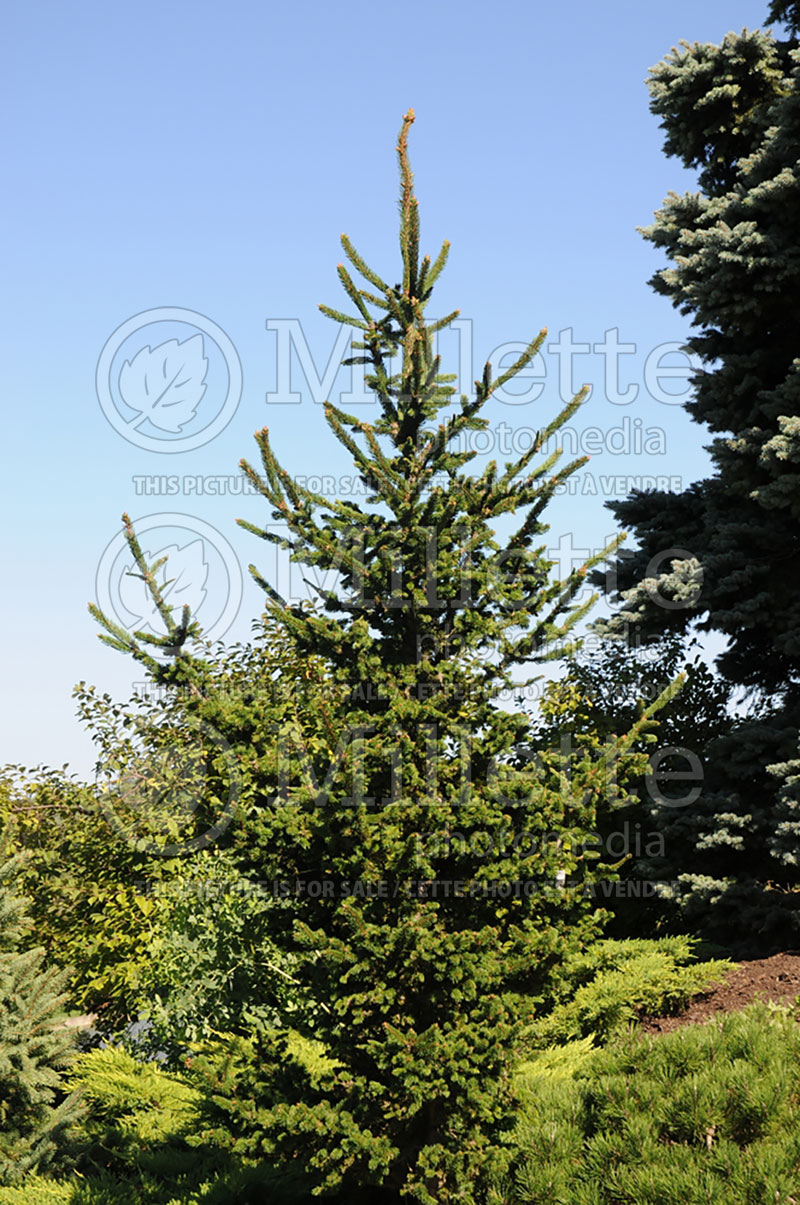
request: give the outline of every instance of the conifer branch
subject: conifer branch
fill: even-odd
[[[450,249],[450,244],[448,240],[445,240],[439,253],[431,268],[427,273],[425,279],[426,299],[430,294],[434,285],[446,265]]]
[[[337,265],[337,271],[340,280],[345,290],[352,301],[362,315],[367,330],[373,325],[373,321],[361,296],[352,279],[343,264]]]
[[[355,250],[347,235],[343,233],[340,240],[346,254],[356,269],[375,287],[385,294],[389,287],[378,274],[371,270],[363,259]],[[382,303],[378,300],[378,304]]]
[[[547,329],[543,328],[539,333],[528,345],[511,367],[489,384],[488,373],[484,373],[484,385],[485,391],[483,395],[484,400],[514,377],[528,365],[531,360],[538,352],[547,334]],[[486,364],[487,369],[490,369],[490,365]]]
[[[433,334],[446,327],[456,319],[460,313],[460,309],[456,309],[445,317],[434,322],[427,327],[428,334]]]
[[[369,330],[368,324],[361,320],[352,317],[341,311],[336,310],[324,304],[320,303],[317,308],[325,315],[338,323],[352,326],[361,330]]]
[[[386,293],[390,291],[388,286],[382,295],[377,295],[365,290],[359,290],[361,297],[367,302],[385,310],[390,309],[386,298]]]

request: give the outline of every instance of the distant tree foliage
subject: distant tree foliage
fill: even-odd
[[[773,0],[768,11],[768,22],[777,22],[786,25],[794,36],[800,31],[800,5],[794,0]]]
[[[643,235],[667,253],[672,265],[657,272],[650,283],[691,319],[695,331],[686,343],[705,365],[693,378],[695,392],[685,409],[712,432],[713,475],[678,492],[639,492],[609,506],[619,521],[636,536],[640,549],[619,559],[620,610],[615,627],[637,622],[649,630],[682,629],[692,619],[729,637],[729,646],[718,663],[730,681],[770,693],[784,691],[796,702],[800,686],[800,366],[797,334],[800,312],[800,68],[795,38],[780,43],[770,31],[727,34],[720,45],[682,43],[650,72],[651,109],[662,119],[666,152],[699,171],[699,192],[670,194]],[[773,6],[772,16],[796,20],[798,6]],[[659,595],[683,605],[663,607]]]

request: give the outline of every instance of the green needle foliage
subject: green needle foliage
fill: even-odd
[[[730,961],[714,959],[699,963],[694,952],[695,940],[687,937],[674,937],[658,940],[597,941],[585,952],[567,960],[549,1009],[531,1027],[526,1041],[538,1051],[593,1036],[601,1041],[643,1015],[659,1016],[677,1010],[724,978],[735,967]]]
[[[541,331],[511,368],[494,379],[488,363],[472,397],[457,395],[434,350],[435,335],[457,315],[429,322],[425,311],[448,254],[447,242],[434,260],[420,256],[418,207],[407,152],[410,112],[399,136],[401,281],[392,286],[366,265],[346,235],[338,274],[355,314],[320,307],[330,318],[357,328],[351,362],[364,363],[378,414],[372,424],[327,403],[326,422],[352,458],[368,494],[364,505],[324,498],[299,485],[277,461],[266,428],[257,436],[262,467],[241,466],[271,507],[271,526],[241,525],[284,550],[316,576],[316,604],[283,599],[254,565],[250,568],[267,595],[265,630],[277,629],[286,648],[267,695],[252,691],[251,673],[233,672],[229,694],[223,690],[227,670],[188,651],[200,634],[187,609],[176,622],[126,520],[128,547],[166,623],[165,637],[130,636],[95,609],[108,643],[136,657],[156,682],[176,690],[177,707],[224,740],[241,768],[240,802],[222,839],[243,875],[272,886],[269,941],[288,958],[297,990],[290,1026],[327,1053],[312,1071],[290,1037],[251,1014],[253,1035],[233,1041],[228,1061],[213,1063],[208,1133],[243,1157],[300,1166],[317,1192],[344,1193],[348,1201],[476,1202],[485,1199],[486,1178],[504,1171],[514,1119],[513,1062],[525,1022],[563,960],[597,934],[604,918],[588,890],[598,876],[594,832],[596,812],[626,800],[625,777],[646,768],[639,746],[655,710],[678,688],[675,682],[625,733],[582,740],[574,750],[532,748],[530,717],[502,710],[497,699],[535,663],[576,647],[575,629],[594,601],[575,601],[589,569],[615,550],[619,541],[560,581],[545,553],[543,511],[560,483],[583,465],[583,458],[559,468],[560,451],[539,453],[585,398],[583,390],[542,429],[529,452],[500,468],[494,461],[474,477],[463,471],[476,454],[457,449],[464,433],[487,428],[482,410],[494,391],[527,366],[546,336]]]
[[[294,942],[309,997],[306,1031],[322,1041],[336,1065],[312,1077],[273,1034],[264,1036],[255,1066],[223,1074],[215,1096],[223,1126],[248,1154],[303,1163],[321,1191],[345,1191],[347,1200],[478,1201],[486,1174],[501,1171],[513,1117],[510,1066],[525,1013],[520,996],[541,993],[555,967],[596,933],[600,922],[586,890],[595,873],[590,841],[597,803],[618,798],[617,766],[650,718],[652,706],[632,732],[566,754],[524,755],[529,718],[501,710],[496,700],[519,668],[564,651],[591,604],[574,602],[587,570],[617,545],[562,581],[553,579],[544,549],[542,513],[555,490],[583,461],[556,468],[560,453],[537,458],[540,448],[581,405],[580,392],[542,431],[529,452],[501,468],[493,461],[477,476],[463,472],[475,453],[453,450],[462,432],[487,428],[481,411],[496,388],[527,366],[545,336],[540,332],[510,369],[494,380],[488,363],[472,397],[457,396],[434,351],[434,335],[456,316],[428,322],[425,311],[449,250],[446,242],[435,260],[420,256],[418,207],[407,152],[410,112],[399,135],[402,281],[392,286],[366,265],[345,235],[344,255],[366,284],[357,284],[343,263],[337,273],[356,314],[320,307],[334,320],[357,328],[353,360],[365,363],[378,414],[371,423],[327,403],[325,418],[370,492],[366,506],[323,498],[298,485],[276,459],[266,428],[257,437],[263,467],[242,466],[282,528],[241,524],[316,572],[319,606],[284,600],[254,566],[270,612],[290,636],[295,654],[326,666],[334,696],[327,725],[309,732],[291,716],[275,732],[280,772],[241,832],[241,855],[253,874],[282,883],[295,908]],[[493,837],[523,823],[540,837],[522,850]],[[503,543],[494,525],[525,512]]]
[[[651,107],[666,133],[665,151],[698,172],[699,191],[669,195],[643,235],[671,260],[651,281],[696,327],[686,344],[704,365],[694,376],[695,394],[685,409],[712,432],[713,475],[679,493],[647,492],[610,505],[616,517],[634,530],[641,550],[619,562],[619,581],[624,607],[618,623],[641,622],[651,630],[682,629],[693,618],[731,638],[718,666],[732,682],[771,694],[783,691],[797,708],[800,683],[800,558],[798,554],[798,462],[800,458],[800,377],[796,335],[800,281],[800,184],[796,167],[800,145],[800,74],[796,5],[776,5],[769,16],[787,21],[791,37],[781,42],[768,31],[729,33],[719,45],[682,43],[650,72]],[[674,551],[661,565],[659,592],[646,575],[652,557]],[[683,606],[660,606],[659,595]]]
[[[749,696],[750,711],[704,749],[699,742],[693,748],[706,764],[703,794],[695,807],[675,816],[668,858],[680,871],[669,904],[694,931],[741,948],[783,948],[796,942],[798,921],[796,864],[800,853],[791,800],[781,795],[767,767],[784,764],[795,755],[800,717],[800,369],[796,334],[800,293],[800,48],[797,4],[772,3],[768,19],[785,23],[786,35],[761,30],[727,34],[719,45],[683,42],[650,71],[651,108],[665,130],[665,151],[699,174],[697,191],[670,193],[643,234],[670,262],[651,279],[652,286],[692,321],[687,345],[701,361],[687,412],[711,432],[712,474],[677,493],[641,492],[609,505],[616,518],[633,532],[640,548],[618,560],[619,610],[609,628],[620,635],[636,624],[646,635],[685,631],[690,624],[728,638],[717,665],[728,685]]]
[[[0,869],[0,1184],[13,1184],[29,1174],[53,1164],[63,1153],[66,1135],[81,1112],[76,1098],[63,1089],[61,1075],[74,1046],[72,1032],[57,1027],[63,1016],[65,973],[45,966],[43,949],[23,949],[27,930],[24,901],[14,892],[14,881],[19,869],[19,856],[7,858],[4,841]]]
[[[619,584],[624,604],[618,623],[641,622],[650,630],[683,629],[693,618],[731,638],[718,666],[732,681],[767,693],[784,692],[797,704],[800,679],[800,613],[798,609],[798,484],[800,388],[795,330],[800,286],[798,247],[800,184],[796,170],[800,140],[800,68],[796,4],[772,4],[769,17],[789,24],[788,41],[759,30],[728,34],[720,45],[684,42],[650,71],[651,107],[665,131],[665,151],[699,173],[697,192],[670,194],[643,235],[670,258],[671,264],[653,276],[652,286],[691,319],[695,330],[686,343],[705,365],[694,376],[695,395],[685,406],[694,420],[712,430],[713,475],[676,494],[648,491],[610,505],[613,514],[634,529],[641,551],[619,561]],[[669,549],[677,553],[660,566],[659,594],[684,605],[663,607],[646,574],[651,559]]]
[[[796,1122],[798,1095],[798,1025],[790,1009],[758,1004],[702,1025],[692,1025],[653,1039],[634,1031],[615,1038],[602,1051],[573,1053],[574,1079],[556,1078],[548,1068],[526,1072],[526,1102],[517,1133],[520,1157],[500,1199],[516,1205],[621,1205],[727,1205],[734,1202],[771,1202],[794,1205],[800,1173],[800,1142]]]

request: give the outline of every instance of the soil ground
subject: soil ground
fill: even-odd
[[[707,1021],[720,1013],[741,1010],[756,999],[791,1005],[800,994],[800,951],[778,953],[768,958],[740,961],[721,984],[690,1002],[687,1008],[675,1015],[658,1017],[645,1017],[641,1019],[641,1029],[648,1033],[665,1033],[691,1023]]]

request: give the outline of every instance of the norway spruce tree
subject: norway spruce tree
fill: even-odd
[[[503,709],[499,699],[540,660],[566,651],[592,602],[575,602],[592,562],[559,581],[545,552],[543,511],[558,486],[584,463],[540,451],[584,400],[581,392],[542,428],[532,448],[518,460],[470,474],[469,434],[488,427],[482,411],[494,391],[528,365],[546,335],[541,331],[511,368],[494,379],[488,363],[471,396],[457,395],[435,352],[435,337],[456,315],[430,320],[425,313],[450,249],[446,242],[435,259],[421,255],[418,208],[408,156],[409,112],[399,133],[401,279],[392,285],[364,262],[346,235],[339,278],[352,308],[348,313],[322,306],[329,318],[356,328],[352,359],[363,364],[374,399],[373,422],[325,405],[328,427],[350,455],[367,495],[364,503],[315,495],[280,465],[265,428],[257,437],[262,464],[241,466],[270,507],[269,523],[242,525],[305,567],[317,601],[284,599],[258,566],[250,568],[266,594],[266,622],[279,628],[290,645],[263,718],[263,698],[209,691],[209,665],[191,654],[192,620],[185,610],[179,625],[164,605],[166,665],[156,664],[137,633],[130,637],[99,614],[110,642],[139,658],[157,680],[182,688],[181,707],[210,721],[244,760],[241,806],[224,837],[244,874],[274,894],[271,940],[291,958],[297,993],[290,1026],[323,1045],[312,1061],[289,1033],[259,1025],[205,1064],[213,1083],[204,1137],[303,1170],[313,1190],[357,1201],[478,1202],[506,1165],[514,1119],[511,1073],[518,1035],[567,957],[596,935],[603,920],[588,891],[597,874],[596,808],[626,801],[623,773],[644,768],[644,755],[628,756],[650,717],[647,711],[628,734],[533,750],[529,717]],[[129,529],[129,546],[156,603],[160,589]]]
[[[238,1081],[234,1059],[215,1099],[246,1150],[304,1164],[320,1191],[345,1190],[347,1200],[478,1201],[487,1175],[501,1172],[513,1115],[509,1076],[518,1029],[566,955],[597,933],[599,919],[586,890],[593,878],[595,804],[622,794],[615,766],[637,735],[533,758],[525,753],[529,718],[501,709],[497,695],[512,686],[514,671],[564,648],[590,604],[573,601],[589,565],[558,581],[545,554],[543,510],[556,489],[583,461],[557,468],[560,452],[544,457],[539,451],[584,399],[580,393],[541,431],[535,445],[518,460],[468,475],[467,435],[489,425],[481,411],[495,390],[530,363],[546,333],[539,334],[510,369],[494,380],[488,363],[472,397],[457,396],[434,351],[434,336],[457,315],[428,321],[425,313],[448,254],[447,242],[435,259],[420,255],[418,206],[406,149],[413,112],[405,116],[399,138],[401,280],[393,285],[368,266],[345,235],[338,274],[353,311],[322,308],[329,318],[355,327],[354,360],[365,364],[376,413],[371,423],[327,403],[324,414],[335,437],[348,450],[369,496],[365,505],[321,497],[298,485],[277,459],[265,428],[258,436],[260,470],[243,461],[244,471],[270,505],[272,525],[242,524],[314,571],[319,606],[283,599],[256,566],[250,567],[299,654],[326,666],[338,703],[327,729],[310,739],[290,716],[275,735],[281,753],[278,788],[256,808],[242,837],[242,857],[294,900],[296,941],[309,1000],[308,1032],[322,1041],[335,1065],[311,1075],[269,1034],[262,1039],[256,1073],[246,1061]],[[503,541],[494,527],[522,512]]]
[[[777,840],[777,781],[767,768],[795,755],[800,711],[800,365],[796,332],[800,309],[800,67],[798,5],[774,3],[767,17],[788,27],[783,37],[768,31],[729,33],[719,45],[682,43],[650,72],[651,107],[666,133],[665,151],[698,172],[698,190],[668,197],[643,235],[671,261],[653,277],[652,286],[690,319],[694,329],[686,344],[702,362],[686,411],[711,434],[712,473],[680,492],[642,491],[609,506],[639,547],[618,559],[618,609],[611,631],[682,632],[690,625],[725,635],[728,644],[716,663],[730,687],[750,692],[751,714],[697,753],[706,764],[703,797],[687,811],[665,814],[664,832],[682,872],[672,898],[688,923],[725,940],[746,941],[759,948],[793,941],[797,908],[796,853],[786,850],[793,830],[782,829]]]

